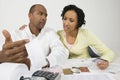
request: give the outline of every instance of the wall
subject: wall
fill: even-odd
[[[62,24],[61,15],[60,17],[63,7],[66,5],[70,4],[74,4],[78,6],[83,9],[86,15],[86,25],[82,27],[84,27],[88,28],[92,31],[108,46],[118,55],[120,55],[119,53],[120,51],[120,44],[119,46],[120,41],[120,37],[118,36],[120,33],[120,13],[120,0],[0,0],[0,31],[5,28],[11,29],[16,28],[24,24],[28,24],[28,11],[31,5],[32,5],[35,3],[40,3],[44,5],[47,9],[48,11],[48,18],[46,26],[53,28],[55,30],[63,29],[62,28]]]

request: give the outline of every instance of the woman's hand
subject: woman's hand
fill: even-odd
[[[99,69],[103,70],[107,68],[109,66],[109,62],[106,60],[101,60],[97,62],[97,67],[98,65]]]
[[[25,24],[21,26],[20,26],[19,30],[22,30],[26,27],[28,26]]]

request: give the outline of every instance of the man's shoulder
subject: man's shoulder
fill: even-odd
[[[56,31],[54,29],[50,28],[44,28],[43,31],[45,34],[50,34],[48,35],[52,34],[56,34]]]
[[[25,28],[21,30],[19,28],[13,29],[15,30],[11,31],[11,36],[13,39],[14,40],[19,40],[30,37],[28,36],[29,34],[29,30],[26,29],[29,27],[25,27]]]
[[[51,38],[55,38],[53,39],[57,38],[56,39],[58,38],[57,32],[53,29],[49,28],[45,28],[47,29],[44,29],[44,36]]]
[[[25,26],[25,27],[21,29],[19,28],[15,29],[14,32],[19,34],[20,33],[28,32],[29,30],[29,26]]]
[[[25,31],[25,29],[21,30],[17,29],[15,29],[11,32],[14,34],[20,34]]]

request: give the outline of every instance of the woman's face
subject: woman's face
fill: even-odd
[[[71,32],[77,29],[76,26],[77,28],[77,24],[78,22],[77,17],[78,17],[76,12],[72,10],[67,11],[64,15],[63,20],[63,27],[65,32]]]

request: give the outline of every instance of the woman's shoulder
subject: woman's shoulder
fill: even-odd
[[[90,31],[86,28],[79,28],[79,32],[86,33],[88,33]]]
[[[57,33],[58,35],[62,35],[64,32],[64,30],[58,30]]]
[[[63,30],[58,30],[57,33],[63,33],[65,31]]]

